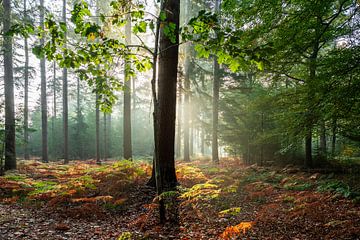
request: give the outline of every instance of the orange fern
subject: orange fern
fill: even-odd
[[[229,240],[233,238],[242,234],[246,234],[247,231],[250,230],[255,223],[253,222],[242,222],[239,224],[234,226],[230,226],[226,228],[224,232],[221,234],[221,238],[227,240]]]

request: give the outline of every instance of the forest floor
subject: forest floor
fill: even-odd
[[[27,239],[72,239],[76,240],[105,239],[207,239],[299,239],[360,239],[360,176],[325,174],[303,172],[293,167],[281,168],[268,168],[255,166],[245,166],[233,159],[223,159],[220,165],[214,165],[205,160],[200,160],[189,163],[177,162],[177,174],[180,185],[177,191],[164,193],[161,197],[166,201],[168,222],[162,226],[158,222],[157,199],[153,190],[145,185],[151,171],[150,165],[144,162],[115,161],[107,162],[100,166],[91,161],[75,161],[68,165],[53,163],[45,164],[33,161],[19,162],[17,170],[0,177],[0,240]]]

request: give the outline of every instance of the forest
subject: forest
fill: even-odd
[[[169,239],[190,240],[195,239],[284,239],[301,240],[360,239],[360,0],[74,0],[0,0],[0,240],[27,239],[71,240],[106,239],[122,240]]]

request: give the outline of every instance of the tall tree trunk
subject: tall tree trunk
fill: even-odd
[[[181,142],[182,120],[182,84],[180,80],[179,82],[178,86],[178,90],[177,109],[177,127],[176,142],[176,146],[175,151],[176,149],[176,155],[175,153],[176,158],[180,158],[181,156]]]
[[[178,45],[179,39],[178,35],[179,29],[180,0],[170,0],[168,1],[161,1],[161,12],[166,14],[166,20],[161,22],[159,17],[156,24],[155,47],[153,57],[153,74],[151,83],[154,108],[153,119],[154,117],[154,140],[155,146],[152,176],[147,185],[153,185],[155,181],[157,194],[160,195],[165,189],[172,189],[176,187],[177,183],[175,168],[174,149],[175,132],[176,104],[177,67],[178,63]],[[174,23],[176,27],[175,32],[176,39],[174,43],[168,38],[164,32],[164,27],[170,23]],[[165,206],[164,201],[160,198],[159,205],[160,224],[166,222],[165,213]],[[158,80],[156,88],[156,79]]]
[[[132,108],[131,112],[132,124],[132,129],[135,125],[136,126],[136,95],[136,77],[132,77],[132,82],[131,80],[132,86],[131,90],[132,102]],[[132,139],[134,139],[134,131],[132,131]]]
[[[201,148],[200,146],[201,150],[201,155],[204,156],[205,154],[205,131],[203,127],[201,130]]]
[[[96,95],[96,117],[95,121],[96,127],[96,162],[97,164],[101,164],[100,155],[100,114],[99,105],[98,100],[99,102],[99,97],[97,93]]]
[[[84,159],[83,148],[83,140],[81,137],[81,131],[83,131],[82,126],[83,123],[82,118],[81,107],[80,88],[80,80],[81,79],[77,78],[77,117],[77,137],[78,147],[77,145],[78,151],[78,156],[80,160]]]
[[[46,84],[46,61],[43,57],[40,61],[41,84],[41,107],[42,129],[42,156],[43,162],[48,162],[48,142],[47,138],[48,134],[47,127],[48,127],[47,120],[47,105]],[[41,29],[44,29],[44,0],[40,0],[40,25]],[[44,40],[42,37],[40,41],[41,46],[44,46]]]
[[[63,127],[64,147],[64,162],[66,165],[69,161],[68,146],[68,85],[67,68],[63,68],[63,73],[62,71],[63,77]],[[66,25],[66,0],[63,0],[62,19],[62,20]]]
[[[219,100],[220,78],[219,72],[220,68],[216,57],[214,57],[213,70],[214,71],[213,76],[214,77],[213,84],[213,102],[212,123],[212,161],[215,163],[219,163],[218,142],[218,118]],[[216,0],[215,5],[215,12],[220,12],[220,0]]]
[[[158,94],[157,103],[155,136],[156,146],[155,151],[161,178],[161,189],[173,189],[177,184],[175,169],[174,151],[175,129],[176,107],[177,68],[178,66],[178,48],[179,39],[178,35],[179,29],[180,0],[169,0],[163,2],[163,12],[166,13],[166,19],[160,28],[159,55],[158,78]],[[176,40],[174,44],[164,32],[164,26],[166,26],[170,23],[174,23],[176,26],[175,32]]]
[[[201,122],[201,153],[203,157],[205,154],[205,124]],[[205,74],[201,72],[200,79],[202,90],[203,91],[205,92],[206,91],[205,82]],[[203,117],[205,116],[201,115],[202,119],[200,120],[204,121]],[[206,109],[202,109],[202,112],[206,111],[204,110]]]
[[[28,144],[29,140],[28,127],[28,96],[29,90],[28,92],[29,84],[29,56],[28,43],[28,39],[26,36],[24,39],[24,47],[25,57],[24,82],[24,157],[25,161],[30,159],[29,154]],[[26,23],[28,19],[27,12],[27,0],[24,0],[23,5],[24,3],[24,20]]]
[[[56,156],[55,151],[56,147],[55,146],[55,121],[57,117],[57,102],[56,90],[57,92],[56,85],[56,63],[54,60],[53,65],[53,87],[52,85],[53,91],[53,108],[52,125],[51,129],[52,145],[52,153],[55,157]]]
[[[185,54],[186,56],[184,70],[185,70],[184,89],[184,141],[184,161],[189,163],[190,159],[190,120],[191,116],[190,109],[190,70],[189,72],[190,64],[190,59],[189,48],[190,48],[187,44]]]
[[[332,134],[331,149],[331,153],[332,157],[334,157],[336,152],[336,137],[337,125],[337,121],[335,117],[332,122]]]
[[[326,130],[325,121],[323,120],[321,120],[320,125],[320,156],[322,159],[326,159],[327,155],[327,151],[326,134]]]
[[[214,72],[213,93],[213,99],[212,126],[212,161],[215,163],[219,163],[218,144],[218,119],[219,99],[219,94],[220,82],[219,69],[220,71],[219,65],[217,61],[217,58],[214,58]]]
[[[309,71],[309,77],[307,83],[307,109],[306,125],[305,148],[305,159],[304,166],[308,168],[313,167],[312,148],[312,132],[314,119],[313,106],[312,106],[315,93],[314,92],[315,85],[316,81],[316,76],[317,60],[319,49],[319,44],[320,46],[319,40],[316,40],[312,48],[312,53],[309,59],[308,67]],[[319,39],[318,35],[320,30],[315,29],[316,38]]]
[[[195,143],[194,138],[195,138],[194,127],[192,119],[191,118],[190,127],[190,134],[189,149],[190,156],[193,156],[194,154],[194,141]],[[191,117],[193,116],[193,112],[191,112]]]
[[[14,90],[13,67],[13,61],[12,59],[13,55],[12,48],[13,50],[12,37],[5,35],[3,44],[4,58],[4,73],[5,107],[5,170],[16,169],[16,162],[15,139],[15,123],[14,100]],[[3,32],[5,33],[10,30],[11,20],[11,0],[3,0],[3,8],[4,12],[3,19]]]
[[[108,132],[107,127],[107,115],[104,111],[103,116],[103,126],[104,142],[103,140],[104,148],[104,154],[103,158],[106,162],[108,155],[108,147],[107,130]]]
[[[108,129],[107,140],[108,138],[107,142],[108,148],[107,150],[108,154],[108,158],[111,158],[112,156],[112,140],[111,136],[112,130],[112,117],[111,113],[107,115],[108,117],[108,127],[107,127]]]
[[[261,142],[260,151],[260,165],[262,166],[264,163],[264,144],[265,143]],[[264,133],[264,114],[265,113],[261,112],[261,132],[263,136]]]
[[[124,73],[125,71],[124,80],[125,89],[124,92],[124,105],[123,128],[123,155],[124,159],[132,159],[132,152],[131,119],[131,79],[129,75],[128,76],[128,71],[131,67],[129,61],[125,59],[125,66]],[[127,44],[131,44],[131,20],[130,15],[128,15],[127,20],[128,20],[125,27],[126,35],[126,40]]]
[[[95,123],[96,125],[96,162],[97,164],[101,164],[100,143],[100,117],[99,100],[99,96],[97,92],[96,94],[96,115]],[[96,7],[95,11],[97,16],[99,16],[99,11],[100,9],[99,4],[99,0],[96,0]],[[99,23],[99,18],[96,18],[96,21],[98,25]]]

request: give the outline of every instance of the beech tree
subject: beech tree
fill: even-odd
[[[3,44],[4,60],[4,76],[5,106],[5,164],[4,168],[7,170],[16,169],[16,161],[15,138],[15,123],[14,100],[14,90],[13,67],[13,41],[12,36],[8,35],[10,29],[11,23],[11,0],[4,0],[2,3],[4,12],[3,19],[3,26],[4,40]]]
[[[27,160],[30,158],[29,155],[28,143],[29,141],[29,132],[28,134],[29,122],[28,120],[29,114],[28,100],[29,96],[29,50],[28,37],[25,36],[24,39],[25,64],[24,65],[24,159]],[[24,0],[23,3],[24,7],[23,11],[24,11],[23,17],[25,22],[29,21],[28,20],[28,16],[27,11],[28,11],[27,6],[27,0]]]
[[[180,0],[171,0],[163,2],[161,13],[167,14],[164,22],[160,25],[159,46],[158,75],[157,73],[158,83],[158,92],[155,101],[154,117],[155,125],[155,150],[156,174],[160,175],[156,180],[160,180],[161,184],[157,181],[158,188],[161,188],[160,192],[164,189],[169,189],[174,188],[177,184],[175,169],[174,150],[175,130],[176,108],[176,97],[177,77],[178,55],[179,31]],[[167,27],[171,27],[174,29],[170,34],[166,31]]]
[[[69,161],[68,138],[68,72],[66,67],[65,66],[62,70],[63,90],[63,132],[64,141],[63,142],[64,146],[63,151],[64,158],[64,162],[66,165]],[[63,0],[62,13],[62,20],[65,25],[67,21],[66,17],[66,13],[67,1]],[[66,40],[67,34],[65,31],[65,42]]]
[[[132,134],[131,113],[131,77],[129,73],[129,69],[131,68],[129,61],[125,59],[124,70],[124,93],[123,126],[123,155],[124,159],[132,159]],[[127,20],[127,22],[125,26],[125,31],[126,43],[131,46],[131,18],[130,14],[126,14],[128,15]]]
[[[48,142],[47,138],[48,136],[47,107],[47,103],[46,70],[46,60],[44,54],[40,59],[40,63],[41,85],[41,107],[42,129],[42,161],[44,162],[48,162]],[[44,5],[44,0],[40,0],[40,27],[43,31],[45,29],[44,24],[44,14],[45,10]],[[41,47],[45,47],[44,43],[45,41],[44,37],[40,37],[40,43]]]

